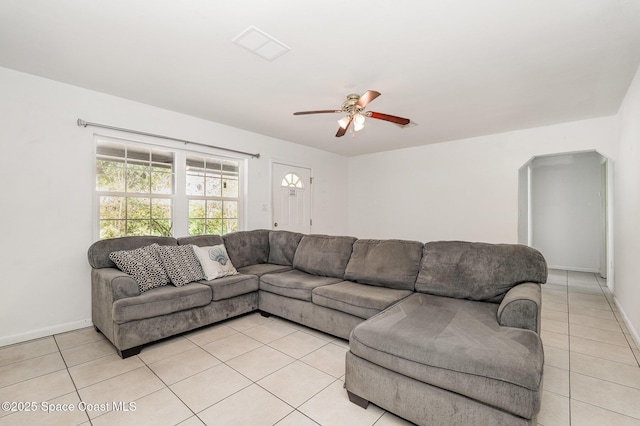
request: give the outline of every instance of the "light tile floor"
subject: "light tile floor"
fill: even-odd
[[[6,347],[0,349],[0,400],[21,403],[17,408],[33,410],[16,413],[0,410],[0,425],[130,425],[296,425],[368,425],[385,426],[410,424],[374,405],[365,410],[349,402],[344,391],[344,356],[349,346],[345,341],[275,317],[266,318],[254,313],[148,346],[137,356],[121,360],[109,342],[92,327]],[[640,352],[622,321],[603,280],[595,275],[551,270],[548,283],[543,286],[542,338],[545,346],[545,365],[542,409],[538,418],[539,425],[640,425]]]
[[[545,358],[542,405],[538,420],[539,425],[549,426],[582,425],[640,425],[640,353],[614,302],[605,280],[594,274],[555,270],[550,270],[547,284],[542,286],[543,293],[541,336],[544,344]]]

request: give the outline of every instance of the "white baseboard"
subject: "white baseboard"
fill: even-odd
[[[24,333],[12,335],[10,336],[0,337],[0,347],[23,342],[44,337],[88,327],[93,325],[93,324],[91,319],[82,320],[34,330]]]
[[[599,269],[588,268],[574,267],[570,266],[556,265],[548,265],[548,269],[557,269],[562,270],[579,272],[592,273],[599,273]]]
[[[636,329],[632,325],[618,300],[618,298],[614,296],[614,301],[618,310],[620,313],[629,332],[632,336],[635,341],[636,346],[640,348],[640,335]]]

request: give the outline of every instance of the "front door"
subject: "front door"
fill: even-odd
[[[273,163],[272,167],[273,221],[273,229],[280,230],[284,230],[308,234],[311,230],[311,169],[279,163]]]

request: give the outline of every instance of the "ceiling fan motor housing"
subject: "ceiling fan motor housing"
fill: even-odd
[[[352,114],[361,110],[363,108],[356,106],[356,104],[360,98],[360,95],[356,94],[350,94],[346,97],[348,98],[343,102],[341,107],[342,111],[347,112]]]

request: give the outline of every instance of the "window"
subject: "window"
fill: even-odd
[[[242,160],[227,158],[220,158],[210,155],[166,147],[151,146],[97,137],[96,162],[97,226],[100,239],[136,235],[168,236],[173,235],[222,234],[240,230],[240,173]]]
[[[186,192],[188,201],[189,235],[208,234],[216,234],[220,235],[238,230],[239,173],[239,161],[225,160],[189,155],[187,157],[186,178]]]
[[[297,188],[303,188],[303,183],[299,176],[297,174],[293,173],[287,173],[282,180],[281,185],[282,187]]]
[[[98,144],[96,163],[97,170],[96,179],[96,189],[99,199],[99,227],[101,239],[129,235],[152,235],[167,236],[172,234],[172,213],[174,170],[174,153],[138,146],[129,146],[125,144],[105,141]]]

